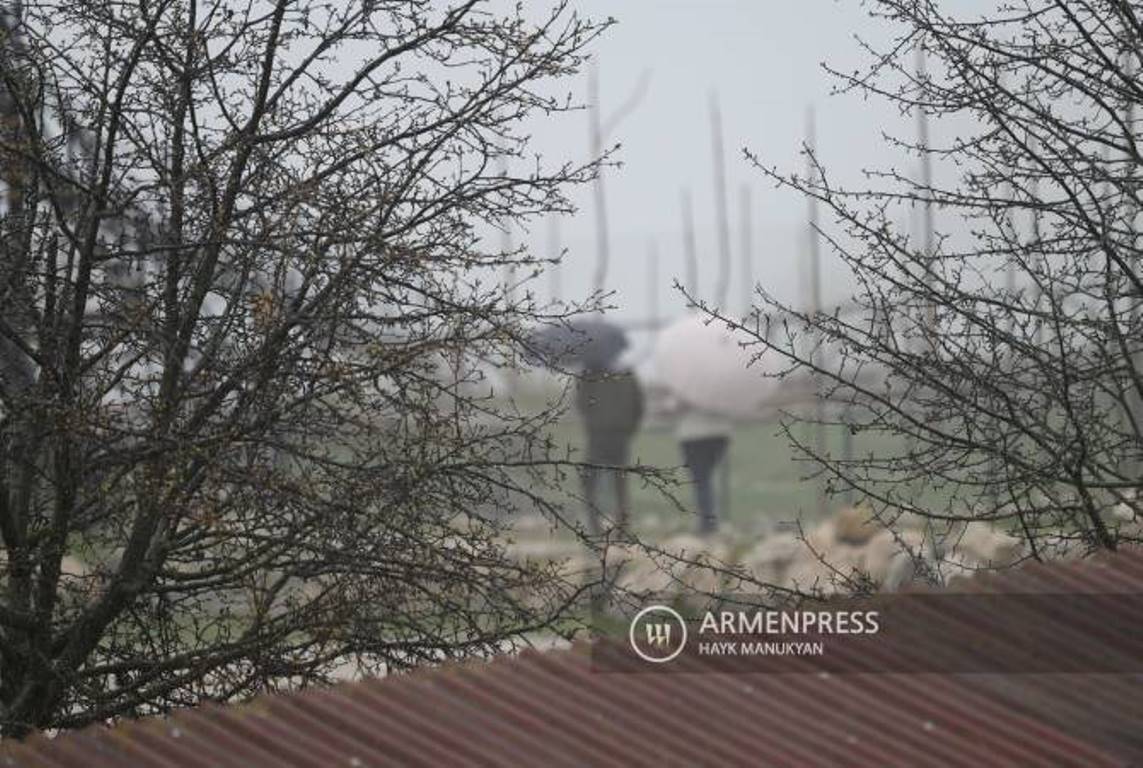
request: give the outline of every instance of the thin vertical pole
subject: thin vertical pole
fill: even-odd
[[[1016,206],[1017,188],[1014,178],[1016,166],[1006,162],[1001,166],[1004,177],[1002,208],[999,224],[1006,254],[1005,275],[1005,295],[1003,301],[1009,314],[1008,331],[1009,338],[1006,351],[1003,340],[997,343],[1001,348],[999,356],[1001,371],[1011,371],[1015,364],[1014,356],[1017,345],[1014,341],[1019,325],[1016,290],[1017,286],[1017,264],[1016,253],[1019,248],[1020,238],[1012,213]],[[1004,456],[994,452],[988,463],[989,480],[991,484],[988,497],[994,509],[1000,506],[1001,489],[1005,486],[1004,477],[1008,466]],[[1000,91],[1005,91],[1005,77],[1002,71],[997,77],[997,86]]]
[[[725,309],[729,286],[730,258],[730,242],[725,163],[723,143],[721,114],[717,94],[710,92],[710,115],[713,161],[716,220],[716,228],[718,241],[719,271],[714,300],[721,309]]]
[[[1034,273],[1036,277],[1033,288],[1033,310],[1038,314],[1040,310],[1043,296],[1042,282],[1046,277],[1044,268],[1046,265],[1041,238],[1041,231],[1038,184],[1038,177],[1033,175],[1029,185],[1031,198],[1034,206],[1031,215],[1031,241],[1034,254]],[[1034,344],[1038,349],[1042,342],[1042,332],[1044,323],[1037,317],[1033,320],[1035,324],[1034,333]],[[1038,154],[1038,143],[1035,135],[1029,135],[1027,142],[1031,152],[1034,156]]]
[[[1138,249],[1137,226],[1139,211],[1135,204],[1136,186],[1136,166],[1128,148],[1127,160],[1124,164],[1127,176],[1125,180],[1126,193],[1121,195],[1126,201],[1125,223],[1128,229],[1131,255],[1129,262],[1133,271],[1138,272],[1140,264]],[[1138,426],[1143,416],[1143,397],[1134,381],[1129,386],[1128,411],[1131,418],[1125,432],[1135,429],[1134,442],[1138,446],[1143,436],[1139,435]],[[1132,93],[1128,93],[1124,110],[1124,125],[1131,138],[1129,146],[1134,145],[1139,138],[1135,130],[1135,104]],[[1129,309],[1128,322],[1128,333],[1135,334],[1140,316],[1139,299],[1135,299]],[[1129,81],[1135,81],[1135,60],[1132,55],[1133,51],[1129,50],[1123,56],[1124,73]],[[1143,473],[1143,463],[1137,452],[1129,457],[1127,472],[1137,478]],[[1129,363],[1135,375],[1143,369],[1143,351],[1137,347],[1131,356]]]
[[[683,189],[681,195],[681,203],[683,234],[683,243],[687,280],[686,289],[695,299],[699,298],[699,281],[693,209],[689,189]]]
[[[455,318],[451,333],[453,337],[453,346],[451,358],[453,398],[453,423],[457,438],[461,438],[462,432],[461,405],[461,387],[463,374],[464,350],[462,342],[462,324]],[[460,304],[460,271],[463,265],[457,264],[454,268],[452,276],[452,302]]]
[[[657,329],[659,325],[660,310],[659,303],[659,258],[657,244],[653,237],[648,241],[647,256],[647,279],[649,323],[651,329]]]
[[[923,217],[922,226],[923,246],[925,257],[931,268],[935,255],[935,235],[932,196],[931,192],[933,183],[931,157],[929,150],[929,123],[927,109],[922,105],[917,112],[919,146],[921,153],[921,175],[922,193],[925,197],[922,212]],[[926,322],[926,330],[932,348],[936,349],[936,303],[930,302]],[[923,49],[919,45],[916,50],[916,68],[918,82],[924,82],[926,76],[926,61]]]
[[[514,262],[508,261],[503,267],[502,285],[506,310],[510,314],[514,312],[515,296],[516,267]],[[501,231],[500,247],[502,258],[510,259],[510,254],[515,249],[511,229],[511,222],[506,220]],[[515,394],[517,383],[513,360],[510,364],[505,371],[505,385],[506,393],[510,398]],[[508,179],[508,160],[502,156],[499,161],[501,178]]]
[[[1039,355],[1044,341],[1044,328],[1045,324],[1039,314],[1043,311],[1044,297],[1043,285],[1047,278],[1047,269],[1048,263],[1044,253],[1044,245],[1042,241],[1039,189],[1037,170],[1033,163],[1032,177],[1029,183],[1031,199],[1034,207],[1031,212],[1030,230],[1034,277],[1032,303],[1034,318],[1033,341],[1035,354]],[[1039,157],[1038,137],[1029,130],[1027,140],[1030,154],[1034,157]],[[1048,297],[1049,305],[1052,299],[1049,292]]]
[[[503,284],[506,300],[510,304],[513,297],[514,289],[515,264],[508,261],[508,256],[514,250],[514,245],[510,220],[505,220],[500,232],[500,244],[501,257],[507,261],[503,266]],[[498,159],[498,174],[506,183],[509,175],[508,160],[504,157]]]
[[[1006,176],[1005,185],[1005,208],[1001,222],[1003,237],[1007,239],[1007,249],[1010,254],[1005,267],[1005,290],[1007,295],[1005,301],[1015,308],[1016,303],[1017,277],[1017,263],[1010,253],[1019,249],[1020,237],[1012,214],[1016,207],[1017,187],[1014,177],[1015,167],[1006,163],[1003,167]],[[1009,325],[1009,335],[1014,337],[1020,320],[1015,309],[1010,309],[1011,317]],[[1001,72],[996,80],[1001,91],[1005,90],[1005,76]]]
[[[921,181],[925,198],[922,210],[922,220],[923,254],[929,269],[934,269],[935,253],[935,233],[932,197],[932,169],[929,148],[929,125],[927,109],[922,105],[917,112],[918,127],[918,141],[921,154]],[[925,331],[931,350],[935,353],[938,348],[936,333],[937,329],[937,309],[935,300],[929,303],[924,324]],[[939,566],[940,556],[936,540],[936,532],[931,518],[925,518],[925,535],[929,545],[929,554],[933,562],[938,568],[938,579],[940,576]],[[923,90],[927,77],[925,51],[919,44],[916,49],[916,76]],[[910,444],[909,451],[914,449]]]
[[[723,455],[720,468],[720,503],[716,505],[719,513],[719,519],[725,524],[729,525],[732,511],[732,481],[731,448],[734,443],[730,443]]]
[[[808,195],[809,279],[809,302],[808,313],[815,317],[822,309],[819,239],[818,235],[819,223],[818,201],[815,194]],[[824,404],[817,386],[817,378],[816,373],[813,377],[814,383],[814,411],[815,451],[819,457],[824,457],[826,452],[826,444]],[[812,107],[807,112],[806,138],[807,154],[807,181],[812,184],[818,180],[816,165],[816,128],[814,111]],[[817,503],[819,516],[823,517],[827,512],[827,506],[825,476],[823,473],[817,484]],[[816,352],[811,349],[811,363]],[[811,340],[816,349],[817,340]]]
[[[550,302],[553,306],[562,304],[563,287],[562,282],[562,244],[559,214],[551,213],[548,218],[547,243],[547,251],[552,262],[549,268],[549,286]]]
[[[604,182],[604,168],[598,167],[593,184],[593,193],[596,216],[596,264],[592,286],[594,291],[600,292],[604,291],[609,265],[609,232]],[[598,66],[593,62],[589,71],[589,96],[590,156],[593,160],[599,158],[603,153],[602,145],[603,141],[600,110],[599,83]]]
[[[752,308],[754,283],[753,272],[753,208],[751,191],[749,185],[743,184],[740,191],[740,222],[741,272],[742,306],[743,316],[748,316]]]
[[[818,236],[819,216],[817,199],[815,195],[808,195],[809,251],[809,310],[811,314],[819,312],[821,308],[820,252]],[[811,107],[807,115],[807,135],[806,142],[809,152],[807,156],[807,178],[812,183],[817,181],[817,173],[813,158],[816,154],[815,115]]]

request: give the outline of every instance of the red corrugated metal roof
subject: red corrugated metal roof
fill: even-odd
[[[34,736],[23,743],[0,745],[0,764],[23,766],[284,766],[465,765],[714,765],[832,766],[1131,765],[1143,762],[1143,681],[1139,675],[757,674],[618,674],[593,671],[588,647],[444,667],[295,694],[268,696],[242,706],[207,706],[110,728],[94,727],[53,738]],[[1136,550],[1084,560],[1038,565],[978,577],[957,587],[959,591],[1069,593],[1143,592],[1143,553]]]

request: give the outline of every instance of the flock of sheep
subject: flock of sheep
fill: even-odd
[[[747,545],[729,533],[712,536],[677,534],[658,543],[642,542],[609,546],[601,556],[524,542],[514,545],[518,557],[547,557],[564,561],[568,575],[598,574],[602,560],[608,580],[621,590],[642,594],[722,594],[778,590],[820,595],[898,590],[915,583],[947,583],[983,570],[1011,567],[1027,556],[1023,541],[984,523],[963,523],[938,530],[921,522],[887,528],[876,521],[865,506],[847,507],[811,527],[775,532]]]

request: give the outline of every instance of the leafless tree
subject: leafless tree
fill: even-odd
[[[1136,3],[1109,1],[1025,0],[1003,4],[984,17],[967,17],[955,3],[932,0],[877,0],[869,8],[894,30],[884,48],[868,46],[871,63],[864,71],[832,71],[844,92],[886,101],[908,116],[923,110],[934,127],[932,142],[887,136],[910,158],[930,157],[933,174],[872,169],[867,182],[851,189],[831,178],[810,150],[813,170],[803,176],[782,172],[748,151],[747,156],[770,178],[816,200],[837,224],[819,231],[859,286],[851,304],[838,311],[804,311],[767,296],[747,323],[762,355],[785,355],[793,369],[818,377],[823,395],[841,406],[828,420],[872,440],[850,457],[802,444],[837,490],[853,489],[870,501],[885,524],[920,515],[938,540],[971,521],[986,521],[1023,537],[1029,557],[1044,558],[1060,549],[1112,548],[1138,536],[1143,380],[1143,277],[1137,233],[1140,169],[1138,111],[1143,32]],[[936,237],[916,239],[896,225],[913,208],[932,212]]]
[[[535,308],[527,291],[506,298],[496,276],[508,262],[534,273],[529,255],[486,250],[481,230],[570,210],[565,188],[591,179],[595,166],[517,160],[517,175],[499,174],[500,158],[526,156],[526,119],[572,108],[556,87],[580,67],[586,46],[604,29],[565,8],[500,10],[475,0],[320,3],[303,0],[111,2],[68,0],[7,7],[0,32],[1,162],[5,205],[0,223],[0,729],[8,736],[317,682],[349,663],[370,671],[493,651],[534,628],[551,627],[577,591],[550,568],[519,563],[504,554],[496,509],[523,505],[560,515],[544,489],[562,463],[544,436],[548,418],[499,407],[480,371],[511,364]]]

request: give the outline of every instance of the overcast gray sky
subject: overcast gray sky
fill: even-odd
[[[753,274],[770,290],[789,300],[799,295],[799,259],[804,257],[806,241],[806,203],[790,192],[772,188],[741,156],[746,145],[769,162],[790,170],[803,167],[799,151],[805,133],[807,108],[815,107],[818,150],[835,178],[854,179],[862,167],[905,163],[880,142],[881,130],[909,133],[913,127],[886,104],[864,102],[856,96],[828,96],[835,81],[819,66],[824,59],[836,67],[852,69],[867,61],[853,36],[885,40],[890,28],[868,17],[858,0],[714,0],[574,0],[580,11],[595,18],[614,16],[618,22],[596,46],[604,117],[623,102],[647,69],[651,81],[641,104],[618,127],[610,139],[622,142],[621,169],[609,171],[606,180],[611,226],[612,263],[608,283],[627,317],[643,316],[647,310],[647,250],[653,238],[660,255],[659,301],[663,314],[678,314],[683,304],[669,287],[672,277],[685,275],[680,217],[680,191],[689,186],[694,202],[700,260],[704,262],[701,290],[713,291],[717,256],[708,98],[712,90],[718,94],[724,125],[733,257],[730,305],[739,309],[742,293],[739,266],[739,194],[743,183],[752,187],[754,230]],[[562,273],[564,296],[581,296],[588,290],[595,257],[594,232],[595,213],[588,188],[577,190],[580,215],[561,222],[562,242],[572,252]],[[537,127],[536,149],[558,155],[572,148],[582,160],[589,153],[587,112]],[[826,275],[826,300],[841,299],[847,290],[843,278]],[[546,226],[539,224],[526,238],[543,253],[547,242]],[[576,83],[576,92],[586,98],[587,74]]]

